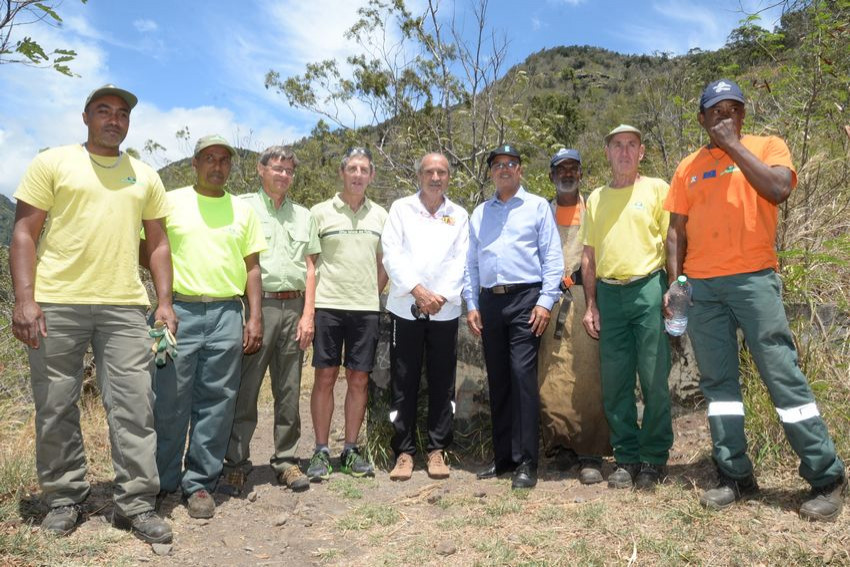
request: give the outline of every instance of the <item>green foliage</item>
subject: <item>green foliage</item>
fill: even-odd
[[[58,72],[68,76],[75,76],[68,64],[76,58],[77,54],[74,50],[58,48],[49,51],[30,36],[26,36],[13,43],[12,34],[15,27],[29,25],[39,22],[44,22],[57,26],[62,25],[62,19],[54,8],[62,2],[52,2],[33,0],[14,0],[0,4],[0,63],[19,63],[37,66],[49,66]],[[84,4],[88,0],[79,0]]]

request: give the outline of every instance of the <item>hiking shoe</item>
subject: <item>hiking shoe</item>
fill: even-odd
[[[170,525],[152,510],[150,510],[131,516],[124,516],[114,510],[112,522],[114,527],[120,529],[129,531],[138,538],[147,543],[156,544],[170,543],[172,540],[172,531]]]
[[[300,469],[297,465],[292,465],[277,475],[278,482],[295,492],[300,492],[309,489],[310,480]]]
[[[444,459],[443,450],[435,450],[428,453],[427,468],[427,473],[431,479],[444,479],[450,477],[450,470]]]
[[[801,505],[799,512],[801,518],[811,521],[833,521],[837,518],[841,511],[843,506],[843,498],[847,488],[846,478],[842,476],[831,483],[822,487],[812,488],[811,495],[812,497]]]
[[[579,482],[584,485],[589,485],[599,483],[604,480],[601,469],[601,462],[596,459],[580,459]]]
[[[341,471],[355,477],[374,476],[374,470],[370,462],[360,454],[359,448],[355,446],[349,449],[344,450],[340,457],[341,467]]]
[[[640,463],[630,463],[622,464],[618,463],[616,466],[616,470],[608,476],[608,488],[625,489],[633,487],[633,479],[638,473],[640,469]]]
[[[219,493],[235,497],[240,495],[244,487],[246,480],[246,473],[240,469],[236,469],[221,476],[218,483],[216,490]]]
[[[660,484],[666,477],[666,467],[662,465],[647,463],[642,463],[640,470],[634,478],[634,485],[636,489],[651,492],[655,490],[657,484]]]
[[[406,453],[401,453],[397,458],[395,465],[389,476],[392,481],[405,481],[411,478],[413,470],[413,459],[411,455]]]
[[[718,483],[717,487],[707,490],[701,495],[699,500],[701,505],[709,509],[716,510],[721,510],[729,507],[736,501],[751,495],[757,493],[759,489],[755,478],[751,475],[741,480],[737,480],[730,478],[723,474],[719,474]]]
[[[315,451],[310,461],[306,474],[311,482],[319,482],[328,480],[333,470],[330,461],[330,457],[329,453],[323,450]]]
[[[200,519],[208,519],[214,516],[216,504],[212,496],[204,489],[199,489],[187,497],[187,505],[188,515],[193,518]]]
[[[52,534],[64,536],[72,533],[80,521],[82,516],[82,509],[79,504],[52,507],[41,523],[41,529]]]

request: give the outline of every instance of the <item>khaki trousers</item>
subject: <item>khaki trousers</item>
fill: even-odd
[[[107,419],[115,477],[114,496],[115,506],[122,515],[130,516],[153,509],[159,486],[155,457],[156,444],[150,371],[153,360],[145,317],[145,307],[137,306],[42,304],[48,335],[42,338],[39,348],[29,350],[31,381],[36,411],[36,469],[46,504],[51,507],[81,503],[89,494],[90,486],[86,478],[86,462],[80,425],[79,399],[83,380],[83,358],[89,345],[93,347],[97,378]]]

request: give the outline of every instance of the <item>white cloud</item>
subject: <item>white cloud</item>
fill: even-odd
[[[145,33],[154,32],[158,30],[158,25],[155,21],[148,19],[138,19],[133,22],[133,26],[141,33]]]

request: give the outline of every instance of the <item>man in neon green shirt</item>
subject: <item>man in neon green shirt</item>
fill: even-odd
[[[640,175],[638,168],[645,151],[640,130],[632,126],[620,125],[605,136],[605,153],[612,170],[611,182],[594,190],[587,200],[583,228],[582,279],[586,297],[586,311],[582,322],[589,335],[600,340],[601,371],[603,402],[617,468],[607,479],[610,488],[635,488],[650,491],[665,478],[667,461],[673,438],[668,378],[671,365],[668,340],[664,331],[661,304],[666,285],[664,244],[670,216],[662,207],[669,187],[663,180]],[[634,394],[637,373],[644,402],[643,419],[638,426],[636,400]]]
[[[178,335],[179,356],[154,374],[154,388],[156,393],[155,416],[157,439],[157,463],[163,492],[169,493],[181,488],[191,517],[208,518],[214,516],[215,504],[211,495],[221,471],[233,417],[239,383],[242,355],[256,352],[262,343],[261,283],[259,253],[267,248],[258,219],[251,207],[224,190],[236,151],[220,136],[214,135],[198,139],[192,163],[197,175],[196,184],[167,193],[172,209],[166,224],[171,241],[174,270],[174,309],[181,323]],[[247,297],[248,313],[243,330],[243,293]],[[186,448],[187,427],[190,434]]]
[[[113,523],[152,544],[172,541],[171,527],[153,512],[160,484],[155,463],[156,442],[149,371],[152,361],[145,317],[148,298],[138,274],[140,227],[146,230],[145,260],[150,267],[159,302],[154,317],[165,322],[172,333],[178,324],[171,304],[171,259],[163,219],[168,211],[164,189],[156,172],[118,149],[128,132],[131,111],[138,99],[131,93],[108,84],[89,94],[82,117],[88,129],[87,142],[46,150],[33,160],[15,195],[18,204],[9,256],[15,295],[12,333],[29,347],[36,429],[36,467],[42,492],[50,511],[42,522],[42,530],[63,535],[72,532],[82,517],[82,504],[90,492],[77,405],[82,388],[83,358],[90,343],[93,349],[99,384],[108,421],[115,474],[115,505]]]

